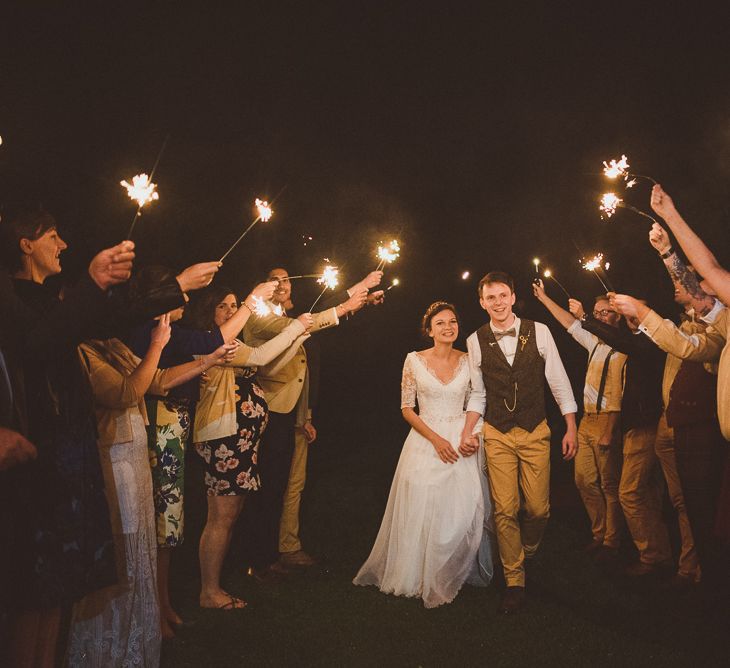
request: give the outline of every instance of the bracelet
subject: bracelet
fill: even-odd
[[[660,253],[660,258],[663,259],[667,259],[672,255],[676,252],[675,251],[674,249],[671,245],[668,250],[664,253]]]
[[[253,313],[253,309],[247,304],[245,300],[244,299],[241,303],[241,306],[247,308],[252,315]]]

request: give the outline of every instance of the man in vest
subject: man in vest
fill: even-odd
[[[622,457],[619,421],[622,393],[622,373],[626,357],[583,329],[579,320],[546,295],[542,281],[533,283],[533,291],[536,297],[577,342],[589,352],[584,389],[584,412],[578,431],[578,451],[575,458],[575,483],[590,519],[593,538],[586,551],[610,562],[618,550],[624,522],[618,494]],[[611,326],[618,327],[620,316],[610,305],[607,294],[596,297],[593,309],[593,317]]]
[[[506,272],[492,271],[480,281],[478,289],[481,305],[491,320],[467,339],[472,387],[460,449],[464,455],[473,451],[473,431],[480,417],[484,417],[483,435],[500,555],[507,586],[498,610],[506,614],[518,611],[525,602],[525,579],[524,560],[533,556],[538,548],[549,514],[550,430],[547,424],[544,400],[544,383],[546,379],[565,419],[567,430],[562,442],[563,458],[572,459],[577,451],[576,404],[570,383],[551,334],[545,325],[516,317],[512,310],[515,300],[513,280]]]

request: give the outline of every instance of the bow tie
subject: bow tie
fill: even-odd
[[[493,331],[494,336],[497,341],[506,336],[510,336],[515,337],[516,335],[516,331],[514,327],[510,328],[510,329],[502,331]]]

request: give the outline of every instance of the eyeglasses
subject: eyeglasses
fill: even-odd
[[[602,309],[600,310],[594,310],[592,314],[596,318],[600,317],[598,316],[606,317],[613,313],[614,313],[614,311],[609,309]]]

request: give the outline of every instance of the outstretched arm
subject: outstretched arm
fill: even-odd
[[[715,303],[715,299],[704,291],[700,285],[697,275],[688,268],[672,247],[668,233],[656,222],[649,233],[650,242],[660,255],[674,284],[683,287],[693,299],[693,307],[698,314],[702,316],[707,315],[712,309]]]
[[[700,238],[682,218],[668,194],[664,192],[661,186],[657,184],[653,188],[651,198],[651,208],[666,221],[690,262],[701,275],[704,277],[723,303],[730,303],[730,273],[721,266],[713,254]]]
[[[547,309],[550,313],[567,331],[576,320],[569,311],[561,307],[547,295],[544,289],[544,285],[541,279],[537,279],[533,284],[533,292],[535,296]]]

